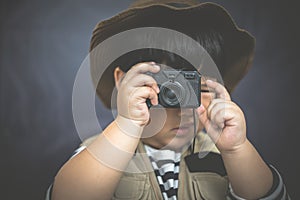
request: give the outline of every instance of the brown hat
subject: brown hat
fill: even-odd
[[[203,27],[215,30],[222,35],[222,40],[223,58],[222,63],[216,63],[224,82],[225,86],[230,93],[247,72],[251,65],[253,59],[255,42],[254,37],[250,35],[247,31],[238,28],[229,14],[222,6],[214,3],[200,3],[196,0],[137,0],[126,10],[106,20],[99,22],[94,29],[90,45],[90,52],[94,49],[101,43],[110,37],[119,33],[136,28],[145,27],[159,27],[171,29],[185,34],[196,40],[198,34],[203,33]],[[119,65],[123,64],[113,62],[106,68],[99,81],[95,73],[100,66],[91,63],[91,73],[94,84],[97,87],[96,92],[106,107],[111,108],[111,99],[114,87],[113,70]]]

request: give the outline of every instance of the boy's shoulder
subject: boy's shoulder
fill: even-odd
[[[96,135],[91,136],[83,140],[83,142],[79,145],[82,147],[86,147],[90,145],[100,134],[96,134]]]

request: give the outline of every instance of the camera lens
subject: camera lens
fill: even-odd
[[[185,94],[184,87],[178,82],[165,82],[165,83],[161,85],[161,91],[159,97],[160,102],[163,106],[168,107],[180,107],[180,104],[183,102]]]
[[[176,97],[175,91],[171,89],[168,88],[165,90],[166,96],[167,97],[170,99],[175,99]]]

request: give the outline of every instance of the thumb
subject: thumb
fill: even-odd
[[[199,118],[200,122],[202,123],[208,134],[215,144],[216,144],[219,138],[221,133],[222,133],[222,129],[221,129],[217,126],[208,118],[207,110],[202,104],[197,110],[197,111]]]
[[[207,116],[207,111],[205,107],[201,104],[200,107],[196,108],[198,109],[196,110],[200,121],[202,123],[206,130],[207,129],[209,128],[210,121]]]

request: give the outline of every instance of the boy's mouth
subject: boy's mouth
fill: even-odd
[[[192,123],[184,123],[186,124],[181,124],[181,125],[170,130],[176,132],[176,136],[184,136],[188,134],[189,132],[190,134],[191,127],[192,129],[194,124]]]

